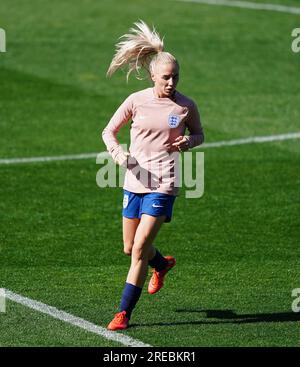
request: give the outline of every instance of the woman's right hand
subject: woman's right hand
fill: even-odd
[[[114,162],[119,165],[125,168],[127,168],[128,162],[128,158],[130,157],[130,153],[122,151],[120,151],[116,156],[114,159]]]

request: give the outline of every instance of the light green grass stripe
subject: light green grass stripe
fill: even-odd
[[[246,144],[259,143],[279,141],[285,140],[296,139],[300,139],[300,132],[289,133],[276,135],[251,137],[239,139],[224,141],[214,142],[210,143],[206,143],[196,147],[193,149],[212,148],[226,146],[230,146]],[[57,161],[74,160],[87,159],[99,157],[109,157],[109,152],[102,152],[100,153],[88,153],[73,155],[51,156],[40,157],[18,158],[14,158],[0,159],[0,165],[9,164],[31,163]]]
[[[53,307],[40,302],[17,294],[5,288],[5,298],[25,306],[29,308],[40,312],[48,315],[54,318],[68,323],[98,335],[109,340],[115,341],[120,343],[126,346],[135,347],[151,347],[151,345],[146,344],[138,340],[132,338],[123,334],[110,331],[100,326],[94,324],[81,318],[77,317]]]
[[[288,13],[296,14],[300,14],[300,8],[282,5],[275,4],[261,3],[254,3],[246,1],[223,0],[178,0],[176,1],[187,2],[191,2],[203,4],[212,5],[232,7],[236,7],[257,10],[261,10],[274,11]]]

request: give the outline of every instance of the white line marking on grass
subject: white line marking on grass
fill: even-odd
[[[109,153],[107,152],[102,152],[100,153],[88,153],[73,155],[52,156],[40,157],[18,158],[16,158],[0,159],[0,164],[12,164],[27,163],[46,162],[55,161],[76,160],[87,159],[94,158],[99,155],[103,157],[109,157]]]
[[[118,342],[126,346],[135,347],[151,347],[151,345],[146,344],[138,340],[132,338],[123,334],[110,331],[100,326],[98,326],[81,318],[72,315],[66,312],[59,310],[56,308],[45,304],[17,294],[9,290],[5,289],[5,297],[10,300],[25,306],[29,308],[51,316],[56,319],[60,320],[78,327],[103,337],[103,338],[117,342]]]
[[[191,2],[203,4],[220,6],[235,7],[250,9],[259,10],[275,11],[279,12],[296,14],[300,14],[300,8],[298,7],[294,7],[282,5],[275,4],[261,3],[255,3],[246,1],[224,0],[178,0],[176,1],[187,2]]]
[[[299,139],[300,137],[300,132],[293,132],[295,133],[281,134],[282,135],[262,136],[252,137],[240,139],[226,141],[222,141],[203,144],[203,145],[195,147],[195,149],[208,148],[227,146],[231,146],[238,145],[256,143],[261,143],[279,141],[293,139]]]
[[[224,141],[215,142],[202,144],[203,145],[193,148],[195,149],[210,148],[226,146],[242,145],[243,144],[258,143],[271,142],[285,140],[296,139],[300,139],[300,132],[292,132],[294,133],[289,133],[277,135],[251,137],[239,139]],[[98,156],[101,157],[108,157],[110,156],[108,152],[103,152],[99,153],[90,153],[74,155],[52,156],[40,157],[18,158],[14,158],[0,159],[0,165],[20,164],[25,163],[48,162],[54,161],[77,160],[95,158]]]

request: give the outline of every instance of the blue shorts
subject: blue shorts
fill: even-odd
[[[141,214],[147,214],[156,217],[165,215],[166,217],[165,222],[170,222],[172,215],[172,210],[173,206],[176,196],[160,193],[133,193],[124,189],[123,204],[123,210],[122,215],[127,218],[141,218]]]

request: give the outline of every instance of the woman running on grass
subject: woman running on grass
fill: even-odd
[[[148,293],[152,295],[160,290],[163,285],[165,275],[177,263],[173,256],[164,256],[154,247],[153,242],[163,223],[171,220],[173,203],[178,193],[178,174],[176,164],[179,153],[201,144],[204,138],[197,107],[194,102],[180,93],[176,89],[179,78],[179,65],[174,56],[164,50],[163,42],[155,30],[151,31],[144,21],[135,23],[136,28],[130,29],[132,33],[122,36],[123,40],[116,45],[116,53],[107,72],[109,76],[122,66],[128,66],[127,78],[133,70],[138,76],[141,66],[147,70],[154,86],[132,94],[121,104],[102,133],[103,139],[109,152],[116,163],[127,168],[124,183],[123,214],[123,232],[124,252],[131,257],[131,264],[123,292],[119,311],[108,325],[108,330],[118,330],[127,328],[133,310],[140,297],[147,275],[149,264],[154,270],[148,286]],[[131,139],[129,153],[124,151],[116,137],[119,129],[132,119],[130,134]],[[186,127],[191,135],[184,135]]]

